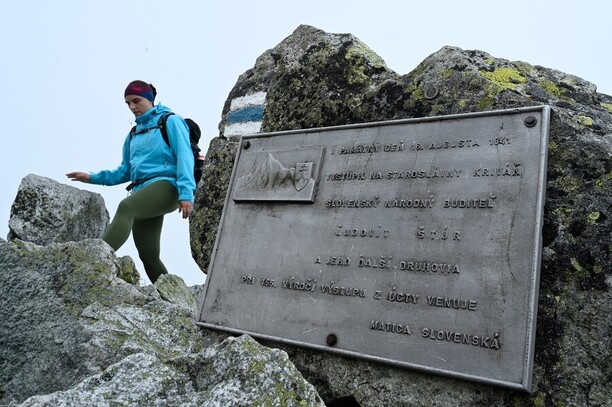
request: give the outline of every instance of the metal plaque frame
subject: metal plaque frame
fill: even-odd
[[[541,254],[541,234],[545,192],[550,106],[539,106],[505,110],[251,135],[241,139],[210,264],[198,325],[208,327],[433,373],[527,391],[531,390]]]

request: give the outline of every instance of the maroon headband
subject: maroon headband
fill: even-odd
[[[143,81],[137,80],[131,82],[126,88],[124,93],[124,97],[130,95],[137,95],[143,97],[152,102],[153,102],[155,97],[152,86]]]

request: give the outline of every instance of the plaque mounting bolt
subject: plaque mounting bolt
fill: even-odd
[[[326,338],[326,342],[328,346],[332,347],[336,345],[338,340],[337,336],[334,334],[329,334]]]
[[[248,141],[246,141],[242,144],[242,148],[245,150],[248,150],[249,149],[251,144],[250,141],[246,140]]]
[[[533,116],[529,116],[525,118],[524,122],[525,126],[530,127],[534,127],[537,123],[537,119]]]
[[[429,100],[433,99],[437,96],[439,92],[437,88],[435,87],[430,87],[426,89],[424,97]]]

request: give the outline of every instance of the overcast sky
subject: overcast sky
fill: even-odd
[[[123,102],[123,89],[131,80],[142,79],[153,83],[158,89],[158,100],[183,116],[195,119],[203,130],[202,148],[206,150],[211,139],[217,135],[223,104],[239,75],[253,66],[257,57],[287,37],[301,24],[308,24],[332,33],[352,33],[382,57],[390,68],[400,74],[407,74],[429,55],[448,45],[484,51],[495,57],[539,65],[576,75],[597,85],[599,92],[612,94],[610,25],[611,3],[600,1],[521,1],[505,2],[454,0],[412,2],[408,1],[314,0],[293,3],[288,1],[158,1],[19,0],[2,2],[0,14],[0,89],[3,120],[0,129],[4,145],[1,149],[2,188],[0,192],[0,235],[6,237],[11,206],[22,178],[32,173],[102,194],[111,216],[126,193],[123,186],[109,187],[72,183],[63,174],[74,170],[93,171],[114,168],[120,163],[122,143],[133,122],[133,117]],[[177,213],[166,216],[162,240],[162,257],[170,272],[183,278],[188,285],[203,284],[204,276],[191,258],[188,240],[188,224]],[[132,256],[145,281],[146,277],[131,240],[117,253]]]

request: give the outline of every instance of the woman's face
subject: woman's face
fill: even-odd
[[[147,111],[152,107],[153,107],[153,103],[147,99],[137,95],[128,95],[125,97],[125,101],[131,111],[135,116],[139,116],[143,114]]]

